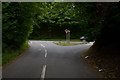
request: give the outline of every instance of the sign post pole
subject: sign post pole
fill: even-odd
[[[70,30],[65,29],[66,35],[66,43],[70,43]]]

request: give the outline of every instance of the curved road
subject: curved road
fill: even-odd
[[[91,45],[92,44],[83,44],[75,46],[59,46],[52,43],[54,42],[50,41],[30,41],[29,44],[30,44],[30,48],[20,57],[15,61],[9,65],[4,69],[3,68],[2,77],[5,78],[40,78],[44,79],[45,78],[102,78],[102,75],[89,67],[80,57],[80,55],[84,50],[88,49]]]

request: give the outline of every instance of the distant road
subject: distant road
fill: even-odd
[[[89,48],[92,45],[90,44],[84,44],[73,46],[59,46],[52,43],[54,42],[50,41],[30,41],[29,44],[30,44],[30,48],[19,58],[11,64],[6,67],[3,71],[3,78],[44,78],[42,79],[47,78],[100,78],[102,77],[100,73],[97,72],[90,67],[80,58],[80,54],[85,50]]]

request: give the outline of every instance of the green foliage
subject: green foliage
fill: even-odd
[[[2,54],[2,65],[4,65],[10,62],[15,59],[15,58],[21,54],[27,49],[28,49],[29,46],[27,40],[20,49],[15,51],[11,50],[5,50],[4,54]],[[1,64],[0,63],[0,65],[1,65]]]
[[[104,20],[104,5],[108,4],[96,3],[58,3],[52,2],[50,3],[37,3],[38,10],[36,15],[35,17],[36,21],[36,25],[34,25],[33,33],[31,34],[29,38],[32,39],[38,39],[49,38],[47,39],[54,38],[65,38],[65,33],[64,31],[66,28],[71,30],[71,38],[75,39],[79,39],[81,35],[82,36],[86,36],[89,38],[86,40],[90,41],[95,40],[96,36],[100,34],[100,32],[103,20]]]
[[[31,4],[27,3],[23,3],[5,2],[6,3],[2,3],[2,25],[3,27],[2,30],[3,28],[2,32],[3,36],[2,35],[3,45],[3,52],[7,49],[11,50],[15,50],[20,48],[24,43],[27,39],[31,31],[32,31],[32,27],[34,22],[32,16],[34,16],[34,5],[32,2]]]
[[[54,42],[54,44],[61,46],[70,46],[79,45],[83,43],[73,43],[75,42],[68,43],[64,41],[60,41],[58,42]]]
[[[45,37],[48,38],[65,38],[65,33],[64,31],[67,27],[67,29],[74,30],[72,31],[73,33],[71,34],[75,34],[77,32],[78,34],[76,34],[77,38],[79,38],[79,31],[80,31],[79,22],[78,12],[74,9],[75,7],[73,3],[58,3],[53,2],[49,3],[37,3],[37,5],[39,9],[39,10],[35,17],[36,21],[36,25],[34,25],[33,33],[30,35],[30,39],[41,39]],[[70,36],[73,37],[74,39],[74,36]]]
[[[57,3],[53,2],[45,3],[47,2],[43,2],[41,3],[3,3],[3,46],[4,50],[6,48],[13,49],[20,48],[25,41],[26,41],[28,37],[28,35],[30,39],[61,39],[65,38],[65,33],[64,31],[66,28],[71,30],[71,38],[75,39],[75,38],[79,39],[81,35],[82,36],[87,36],[89,41],[95,40],[98,35],[99,35],[105,19],[108,19],[109,22],[110,20],[108,15],[108,18],[105,18],[105,15],[107,15],[107,13],[109,6],[112,3]],[[115,3],[114,6],[111,8],[109,9],[116,9],[116,11],[112,11],[111,14],[112,15],[119,11]],[[119,21],[119,13],[118,15],[112,16],[112,19]],[[33,29],[33,33],[32,31]]]

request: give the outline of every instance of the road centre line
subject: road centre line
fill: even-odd
[[[47,56],[47,50],[45,48],[45,59]]]
[[[46,65],[43,65],[42,74],[41,75],[41,79],[44,80],[45,76],[46,69]]]
[[[41,46],[45,48],[45,47],[42,43]]]

